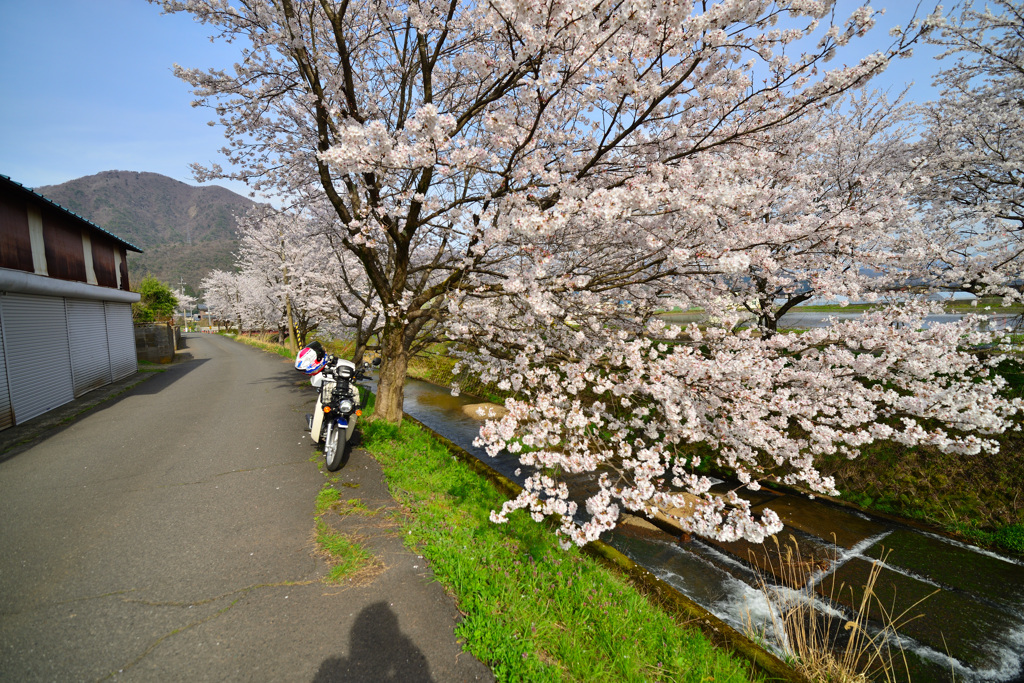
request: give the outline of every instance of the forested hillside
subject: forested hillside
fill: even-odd
[[[143,254],[129,253],[129,266],[134,284],[148,274],[175,286],[183,277],[187,290],[195,293],[201,280],[213,269],[231,270],[233,265],[233,253],[237,248],[235,216],[244,213],[254,204],[251,200],[219,186],[196,187],[156,173],[124,171],[107,171],[55,185],[39,187],[36,191],[144,250]]]

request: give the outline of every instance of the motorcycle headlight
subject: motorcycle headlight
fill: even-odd
[[[355,406],[353,401],[348,399],[344,399],[339,402],[338,407],[340,413],[344,414],[348,414],[352,412]]]

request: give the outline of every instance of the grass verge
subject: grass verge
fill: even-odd
[[[274,335],[259,335],[239,334],[231,337],[241,343],[272,353],[274,353],[290,360],[294,357],[289,348],[272,341],[271,340]]]
[[[854,460],[837,457],[826,458],[821,467],[823,474],[834,476],[842,499],[864,508],[933,524],[972,543],[1024,556],[1024,461],[1024,437],[1019,432],[999,436],[1000,449],[997,453],[972,456],[944,454],[933,448],[923,447],[911,448],[893,443],[871,444]]]
[[[329,525],[321,519],[316,518],[316,543],[322,554],[326,556],[330,564],[330,568],[324,580],[328,583],[337,583],[354,576],[373,565],[374,559],[372,555],[358,543],[358,539],[346,534],[340,533],[331,529]]]
[[[747,663],[715,648],[702,633],[661,610],[624,579],[576,549],[561,551],[552,533],[522,513],[514,514],[506,525],[495,525],[488,515],[504,501],[502,494],[419,427],[406,421],[398,428],[383,422],[363,423],[364,445],[382,465],[392,493],[406,511],[401,521],[406,543],[429,560],[435,577],[454,594],[464,618],[456,631],[469,651],[491,667],[498,680],[558,681],[567,680],[608,681],[747,681],[753,676]]]

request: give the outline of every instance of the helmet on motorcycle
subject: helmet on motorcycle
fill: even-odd
[[[300,350],[295,361],[295,368],[309,375],[314,375],[320,372],[326,363],[326,355],[322,353],[318,353],[317,349],[312,346],[307,346]]]

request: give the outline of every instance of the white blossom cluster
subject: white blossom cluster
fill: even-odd
[[[746,502],[732,493],[710,492],[693,444],[709,445],[719,467],[734,472],[739,481],[755,491],[763,477],[834,496],[834,481],[820,475],[814,463],[823,455],[857,456],[862,447],[878,440],[893,440],[908,446],[927,445],[970,458],[998,448],[990,437],[1011,427],[1022,401],[1001,396],[1005,381],[990,372],[992,363],[971,350],[992,343],[992,335],[978,332],[976,319],[922,328],[926,306],[893,307],[819,329],[760,338],[751,330],[652,325],[649,334],[627,335],[597,323],[572,327],[550,326],[538,333],[509,323],[500,332],[493,326],[493,353],[465,358],[470,367],[517,397],[507,400],[508,415],[486,423],[477,442],[493,455],[507,449],[534,471],[520,497],[506,503],[495,519],[502,520],[514,509],[527,508],[536,515],[563,514],[561,532],[580,544],[613,527],[621,510],[647,514],[690,506],[692,515],[679,521],[686,530],[709,537],[758,540],[781,529],[777,517],[768,513],[754,520]],[[594,472],[601,489],[586,500],[587,520],[582,522],[565,486],[553,472],[568,476]],[[497,355],[501,348],[515,348],[517,353]]]

